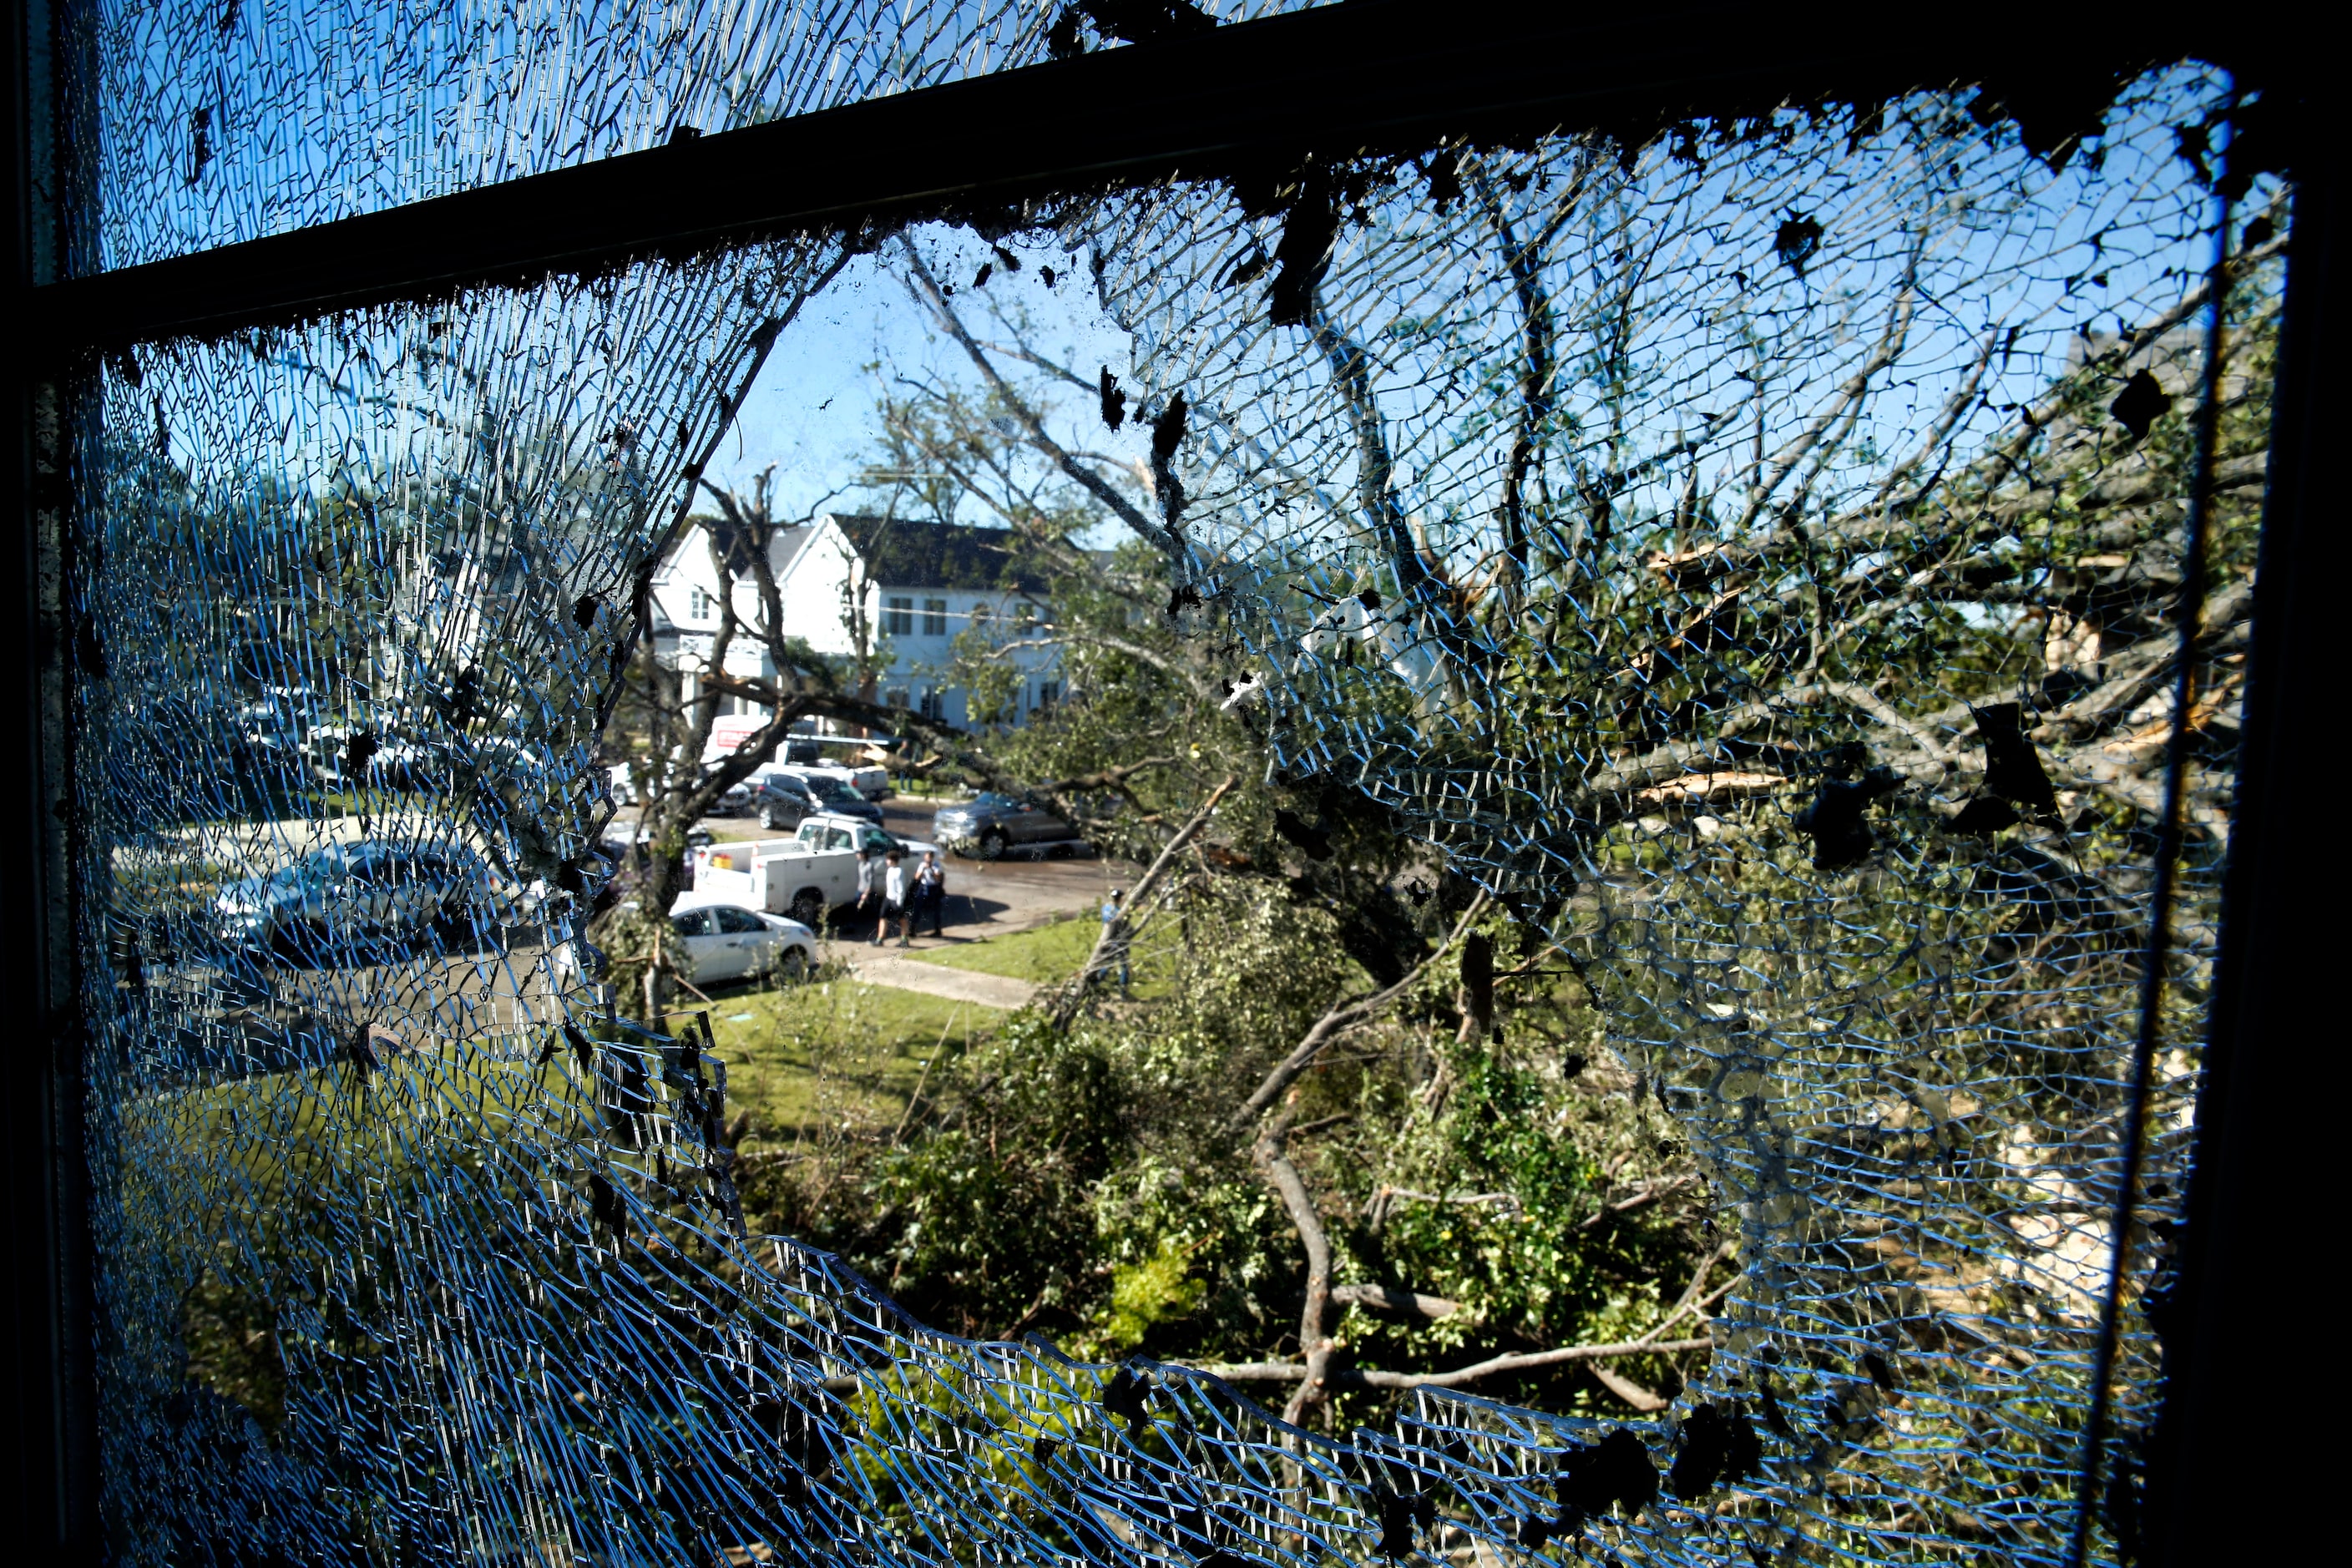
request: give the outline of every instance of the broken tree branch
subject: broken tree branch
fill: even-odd
[[[1353,1368],[1326,1369],[1321,1374],[1325,1386],[1396,1389],[1457,1386],[1507,1373],[1580,1362],[1593,1362],[1646,1354],[1665,1354],[1713,1349],[1713,1339],[1705,1337],[1672,1341],[1620,1342],[1565,1347],[1548,1351],[1503,1354],[1453,1371],[1423,1373]],[[1209,1364],[1199,1370],[1231,1382],[1305,1382],[1309,1373],[1305,1363],[1282,1362]]]
[[[1309,1030],[1297,1047],[1272,1070],[1232,1117],[1229,1125],[1238,1131],[1254,1125],[1328,1044],[1345,1031],[1371,1018],[1417,984],[1429,969],[1466,933],[1489,905],[1486,893],[1480,892],[1443,942],[1391,987],[1330,1009]]]
[[[1330,1297],[1330,1256],[1328,1241],[1311,1195],[1287,1153],[1287,1119],[1279,1119],[1255,1142],[1253,1159],[1270,1177],[1301,1240],[1307,1257],[1307,1277],[1300,1322],[1300,1342],[1305,1357],[1299,1386],[1286,1405],[1282,1419],[1295,1426],[1309,1406],[1325,1401],[1328,1365],[1333,1346],[1325,1328]]]
[[[1333,1288],[1328,1294],[1331,1304],[1341,1307],[1355,1306],[1372,1310],[1432,1321],[1450,1316],[1461,1310],[1458,1302],[1444,1298],[1432,1296],[1401,1287],[1378,1284],[1354,1284]]]

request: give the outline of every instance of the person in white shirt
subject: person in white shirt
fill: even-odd
[[[899,946],[909,947],[912,921],[909,880],[901,850],[893,847],[887,854],[883,880],[883,900],[881,915],[877,923],[874,944],[884,943],[890,921],[896,920],[899,925]]]
[[[879,857],[869,849],[859,851],[856,868],[856,910],[861,917],[870,915],[876,920],[876,932],[872,942],[877,944],[881,942],[882,921],[880,907],[882,890]]]
[[[1129,944],[1124,927],[1123,890],[1114,887],[1099,911],[1105,937],[1097,977],[1106,978],[1116,964],[1122,996],[1127,994],[1129,984]]]
[[[919,926],[926,910],[932,921],[934,937],[943,937],[944,871],[934,850],[925,850],[921,864],[915,868],[914,923]]]

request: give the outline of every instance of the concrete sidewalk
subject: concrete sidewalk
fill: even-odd
[[[1040,988],[1031,982],[928,963],[853,942],[841,955],[860,981],[1007,1010],[1026,1006]]]

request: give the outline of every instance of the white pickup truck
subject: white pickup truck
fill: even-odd
[[[791,838],[713,843],[693,851],[694,893],[715,896],[816,927],[829,910],[854,902],[857,896],[857,863],[861,849],[883,853],[895,847],[905,851],[910,863],[938,847],[924,841],[903,839],[859,819],[829,813],[810,816]]]

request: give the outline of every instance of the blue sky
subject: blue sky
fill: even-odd
[[[2172,156],[2168,118],[2181,113],[2174,83],[2117,115],[2096,176],[2081,158],[2053,175],[2012,153],[1987,160],[1993,179],[1975,195],[1980,223],[1948,233],[1900,379],[1873,399],[1845,479],[1858,483],[1913,441],[1994,321],[2015,328],[1958,443],[1964,454],[2011,417],[2004,409],[2037,397],[2061,371],[2078,327],[2108,330],[2147,319],[2197,280],[2211,242],[2197,233],[2202,202],[2174,203],[2188,173]],[[779,512],[797,517],[851,483],[877,440],[875,404],[888,378],[934,378],[970,388],[972,368],[903,286],[897,247],[857,259],[781,339],[712,467],[716,480],[743,489],[768,464],[777,465]],[[1016,272],[997,262],[984,290],[972,280],[992,247],[968,231],[931,225],[913,237],[936,275],[957,285],[956,303],[978,336],[1005,336],[992,312],[1025,313],[1035,342],[1087,380],[1107,365],[1134,392],[1133,340],[1101,310],[1084,253],[1067,254],[1052,237],[1006,244],[1024,263]],[[1778,331],[1781,318],[1811,352],[1803,368],[1813,378],[1842,371],[1822,327],[1810,285],[1773,262],[1769,249],[1775,214],[1768,186],[1771,160],[1757,153],[1726,163],[1694,193],[1689,238],[1704,252],[1693,288],[1742,258],[1716,223],[1741,217],[1761,237],[1759,261],[1784,300],[1763,299],[1753,319]],[[1708,313],[1723,304],[1693,297],[1685,327],[1692,353],[1661,359],[1661,369],[1697,380],[1665,397],[1676,419],[1732,407],[1748,394],[1723,377],[1726,328]],[[1381,395],[1404,440],[1412,422],[1465,418],[1475,399],[1438,395],[1444,365],[1417,363],[1410,342],[1382,345],[1391,364]],[[1114,437],[1096,416],[1091,397],[1068,388],[1052,423],[1078,444],[1130,460],[1142,456],[1148,437],[1134,425]],[[1259,363],[1194,363],[1175,343],[1157,373],[1202,391],[1265,370]],[[1837,282],[1867,300],[1888,295],[1900,256],[1853,257]],[[1872,210],[1892,175],[1864,162],[1845,196],[1867,229],[1886,222]],[[1205,208],[1194,226],[1158,237],[1181,249],[1223,225]],[[1388,300],[1375,282],[1365,325],[1377,331],[1382,308],[1410,312],[1419,300]],[[1565,249],[1559,268],[1563,306],[1572,298],[1579,259]],[[1143,271],[1183,275],[1187,258],[1156,255]],[[1227,314],[1236,302],[1199,292],[1203,315]],[[1439,303],[1483,318],[1497,300]],[[1431,340],[1489,335],[1476,320]],[[1300,450],[1320,474],[1336,455]],[[1810,199],[1829,200],[1832,177],[1822,174]],[[873,498],[848,492],[833,503],[846,509]],[[1113,274],[1138,267],[1132,257],[1113,258]],[[1402,281],[1426,292],[1430,280],[1416,274]],[[1981,155],[1970,137],[1951,151]]]
[[[711,467],[715,482],[746,490],[762,468],[777,465],[778,514],[796,518],[854,479],[879,437],[875,407],[887,377],[931,375],[970,386],[975,380],[969,360],[903,286],[896,249],[855,258],[831,289],[812,304],[780,339]],[[976,337],[1003,337],[990,310],[1026,312],[1038,347],[1089,377],[1107,366],[1131,385],[1129,337],[1105,318],[1092,292],[1082,256],[1073,258],[1054,243],[1005,243],[1024,265],[1008,272],[985,242],[967,231],[930,225],[912,237],[937,277],[957,284],[955,300]],[[1140,458],[1148,440],[1134,426],[1114,437],[1074,389],[1054,425],[1084,431],[1086,447]],[[992,264],[992,277],[982,290],[970,285],[982,264]],[[1047,267],[1056,274],[1054,288],[1043,282]],[[854,494],[835,504],[857,505]]]

